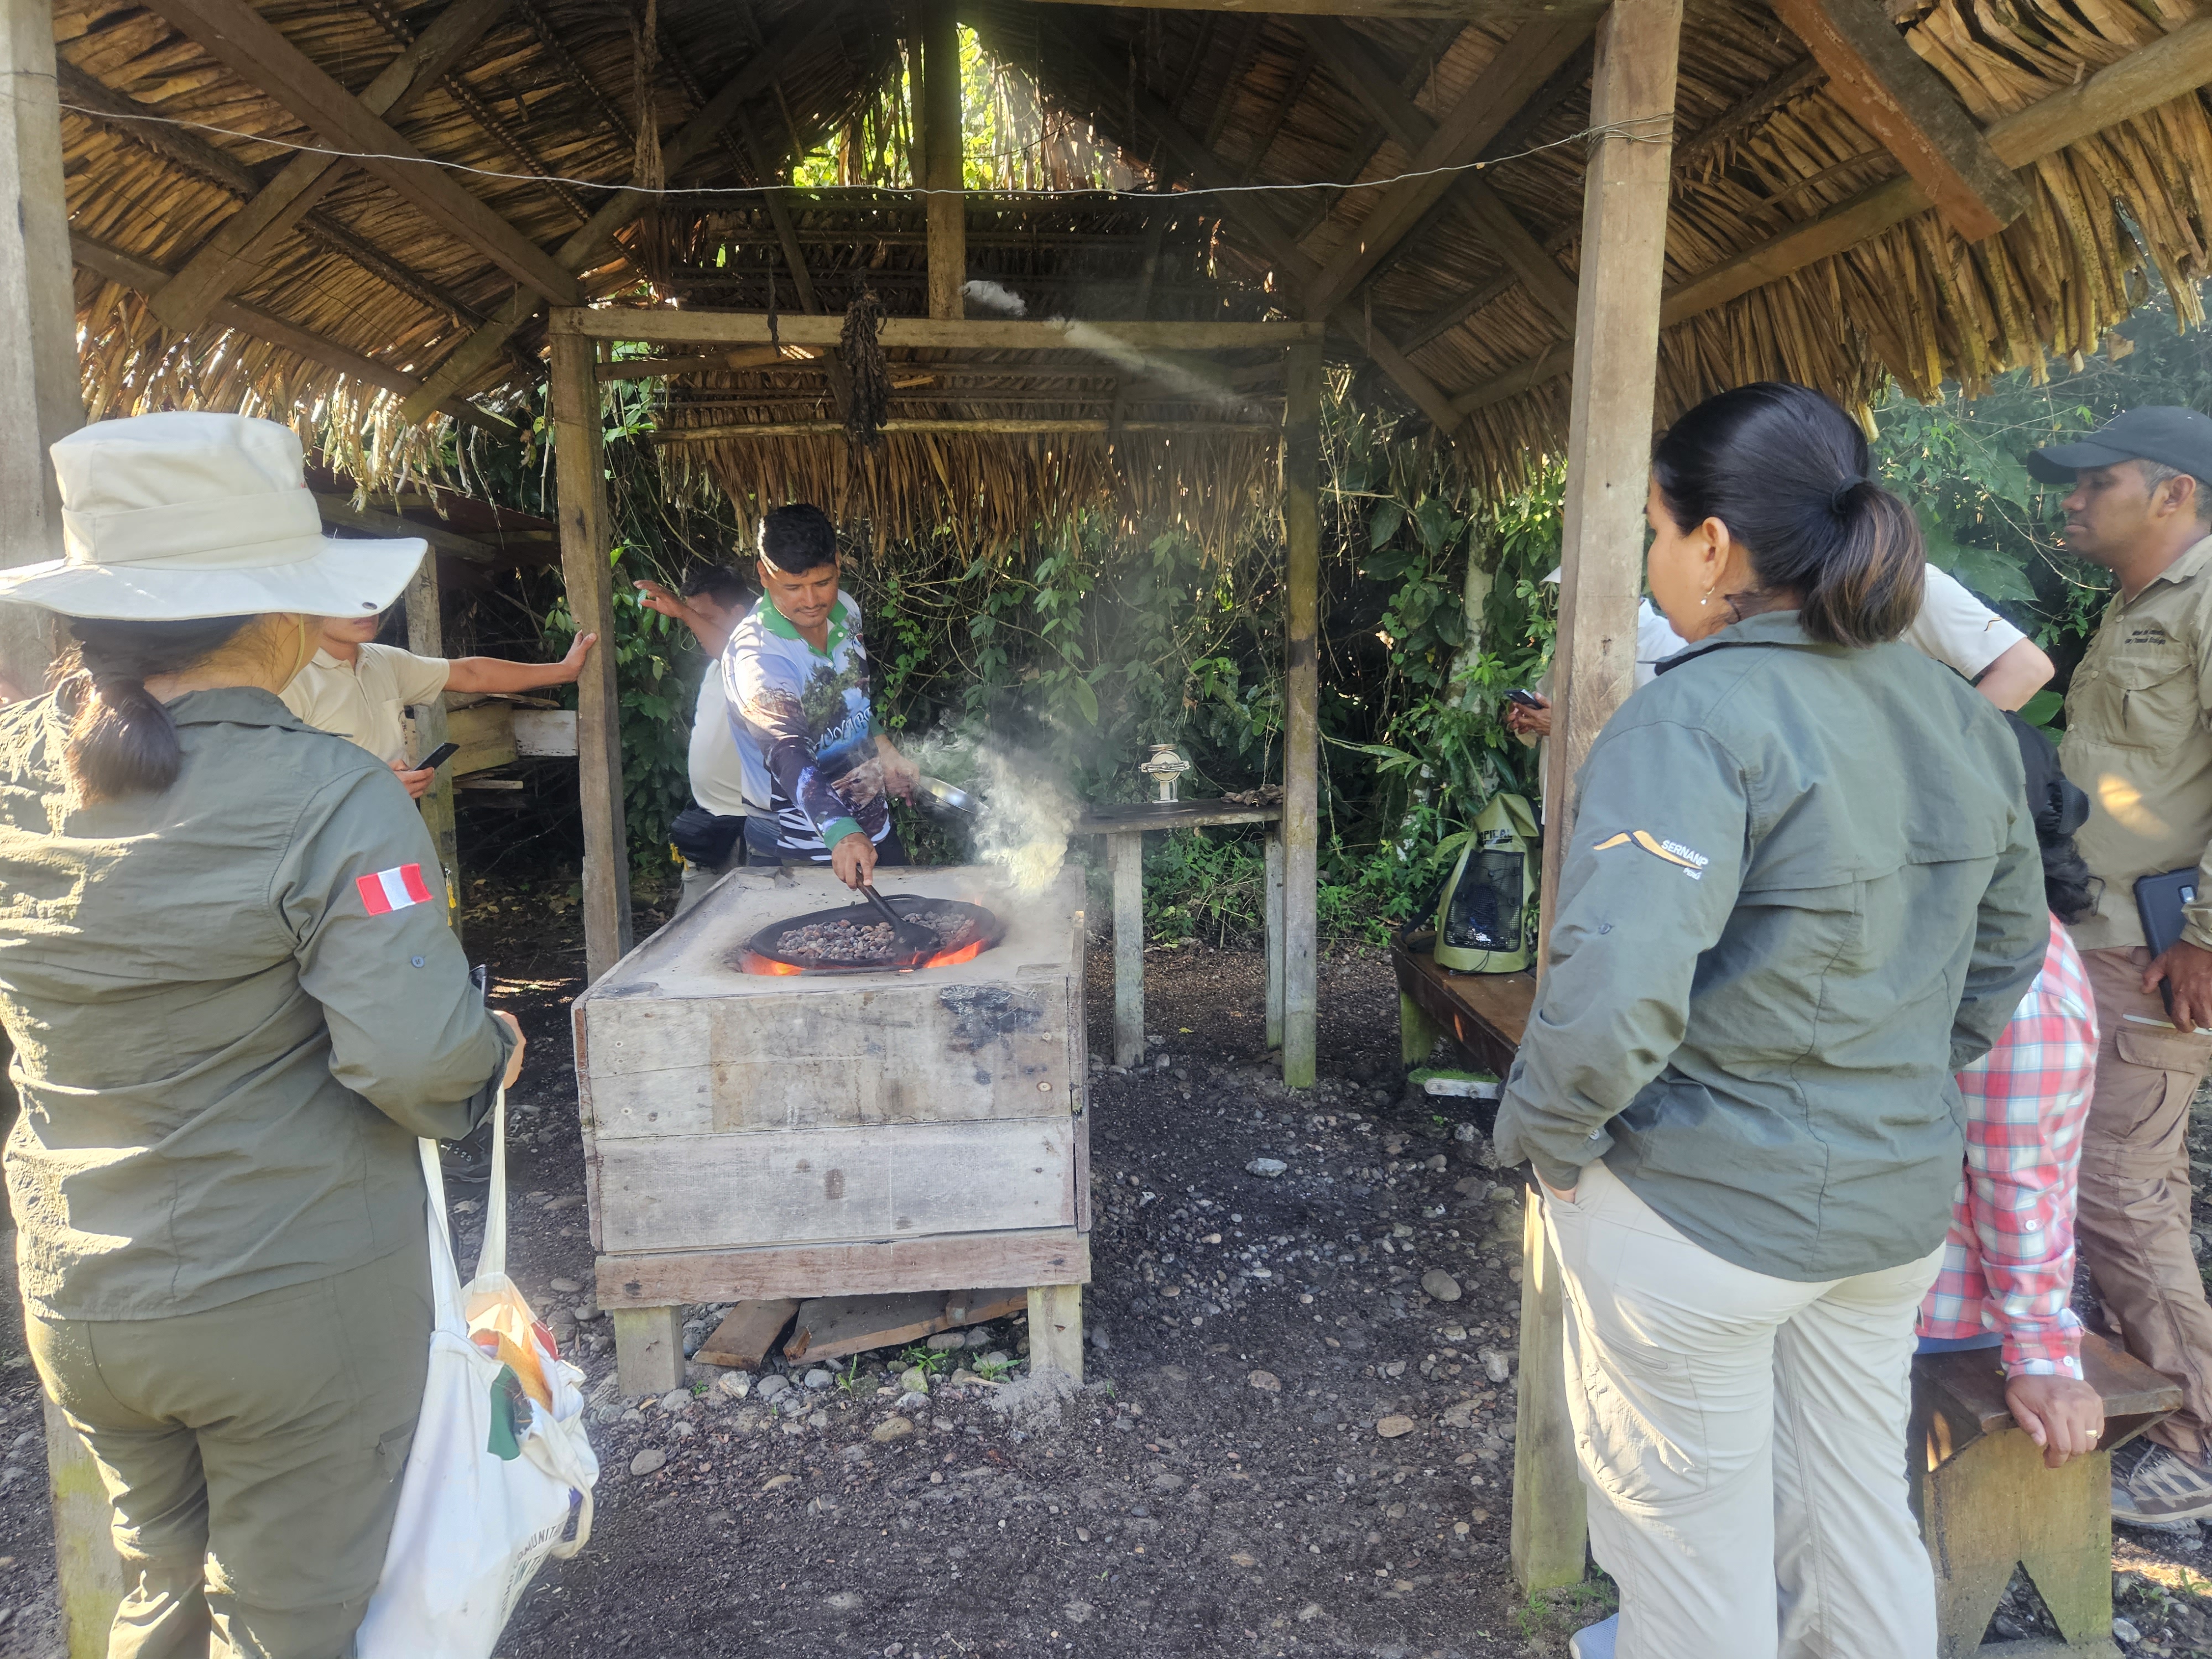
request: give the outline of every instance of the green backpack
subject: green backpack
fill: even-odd
[[[1437,912],[1435,959],[1438,966],[1462,972],[1510,973],[1528,970],[1533,961],[1540,868],[1535,859],[1540,837],[1533,810],[1526,799],[1514,793],[1496,794],[1476,818],[1473,835],[1445,885]]]

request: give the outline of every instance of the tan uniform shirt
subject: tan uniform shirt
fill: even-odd
[[[2140,876],[2197,866],[2205,897],[2188,909],[2185,934],[2191,943],[2212,949],[2212,537],[2197,542],[2130,602],[2115,596],[2074,676],[2066,699],[2067,728],[2060,750],[2065,773],[2091,799],[2091,815],[2075,839],[2085,861],[2104,884],[2094,916],[2074,928],[2075,942],[2082,949],[2133,947],[2144,944],[2133,887]]]
[[[388,765],[406,757],[404,710],[408,706],[425,703],[444,692],[452,668],[447,659],[423,657],[398,647],[370,643],[360,646],[357,661],[348,665],[321,648],[282,695],[284,704],[307,725],[355,741]]]
[[[61,769],[68,726],[46,696],[0,710],[0,1003],[22,1108],[4,1152],[25,1302],[52,1319],[140,1319],[203,1311],[270,1290],[326,1278],[421,1243],[426,1199],[415,1138],[462,1135],[482,1117],[511,1043],[473,986],[437,895],[434,851],[417,812],[392,772],[354,744],[305,727],[266,691],[234,689],[190,693],[171,705],[185,760],[169,789],[90,805],[70,801]]]

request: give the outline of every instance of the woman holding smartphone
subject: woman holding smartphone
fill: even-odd
[[[424,544],[325,540],[289,429],[241,416],[174,413],[92,424],[53,446],[67,528],[64,559],[0,573],[0,597],[58,615],[70,640],[48,694],[0,709],[0,1002],[22,1108],[4,1152],[28,1345],[43,1383],[98,1462],[128,1586],[109,1638],[114,1659],[232,1652],[313,1659],[347,1654],[380,1573],[424,1385],[431,1327],[425,1189],[415,1139],[465,1134],[520,1069],[523,1043],[512,1017],[488,1012],[446,920],[433,848],[402,783],[375,755],[300,722],[278,696],[316,649],[315,617],[374,613],[399,593]]]
[[[1581,773],[1542,988],[1496,1125],[1500,1157],[1533,1163],[1566,1293],[1569,1395],[1597,1559],[1621,1586],[1620,1659],[1929,1659],[1936,1642],[1931,1569],[1908,1508],[1904,1442],[1916,1310],[1937,1273],[1964,1149],[1955,1071],[1989,1049],[2040,964],[2050,929],[2019,751],[1997,712],[1962,680],[1897,641],[1918,607],[1923,556],[1910,510],[1870,480],[1865,438],[1838,407],[1805,387],[1760,383],[1720,395],[1685,415],[1656,444],[1650,494],[1649,586],[1688,647],[1609,720]]]

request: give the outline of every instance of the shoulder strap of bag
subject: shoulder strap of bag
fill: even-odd
[[[434,1319],[437,1328],[466,1335],[466,1323],[460,1297],[461,1285],[449,1226],[437,1142],[428,1139],[418,1139],[418,1149],[426,1184]],[[476,1274],[504,1271],[507,1197],[504,1156],[504,1085],[498,1086],[492,1112],[494,1125],[491,1177],[487,1199],[486,1224]]]

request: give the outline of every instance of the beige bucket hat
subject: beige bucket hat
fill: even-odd
[[[323,535],[318,504],[305,485],[302,449],[293,430],[275,422],[228,414],[171,412],[93,422],[51,446],[64,507],[64,556],[58,560],[0,571],[0,599],[82,617],[159,621],[283,611],[335,617],[367,615],[385,609],[404,588],[427,550],[422,538],[337,540]]]

